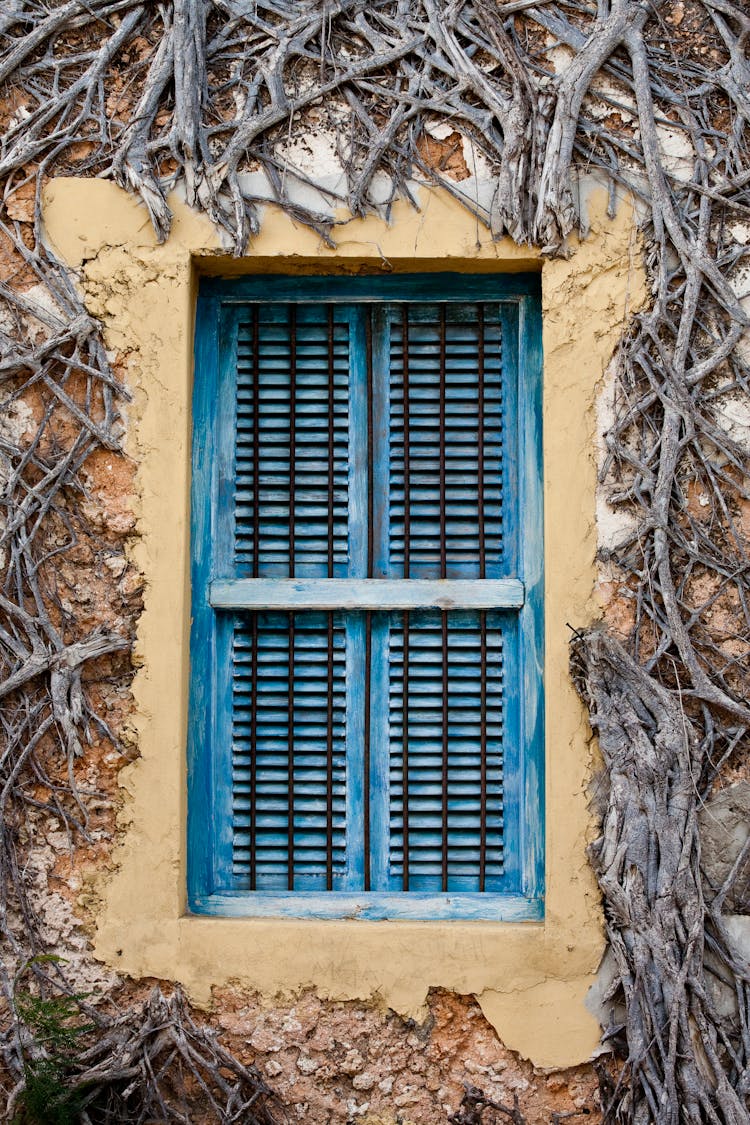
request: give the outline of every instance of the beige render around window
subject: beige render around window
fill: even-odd
[[[403,202],[394,206],[390,226],[374,217],[337,227],[335,251],[275,209],[267,210],[260,235],[242,260],[225,257],[209,221],[173,198],[175,219],[169,241],[158,247],[144,208],[119,188],[102,180],[57,179],[44,192],[46,235],[54,251],[78,274],[88,309],[103,321],[107,346],[120,354],[134,398],[128,409],[126,447],[138,467],[138,533],[131,553],[146,579],[145,608],[138,627],[139,672],[134,687],[140,759],[121,770],[123,838],[97,888],[100,904],[94,952],[111,967],[132,975],[180,980],[195,1003],[208,1005],[213,987],[233,982],[271,997],[310,986],[329,999],[375,999],[404,1015],[420,1018],[430,986],[474,995],[504,1043],[543,1067],[572,1065],[588,1058],[599,1042],[599,1024],[583,1003],[604,952],[602,915],[585,848],[593,830],[586,791],[595,753],[586,716],[568,678],[568,623],[584,626],[601,614],[596,589],[596,406],[605,371],[628,317],[645,299],[645,280],[631,203],[622,199],[615,220],[606,219],[606,191],[591,183],[581,184],[591,232],[567,260],[549,260],[506,239],[497,242],[446,192],[421,189],[419,213]],[[546,806],[546,909],[541,923],[338,921],[206,918],[185,914],[186,738],[189,635],[189,495],[193,322],[198,273],[378,272],[383,269],[413,272],[437,270],[472,272],[542,269],[544,370]]]

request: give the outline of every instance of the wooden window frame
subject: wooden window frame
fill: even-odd
[[[192,580],[193,604],[188,772],[188,889],[190,909],[195,913],[228,916],[367,918],[538,920],[543,917],[544,867],[543,543],[541,406],[542,402],[541,322],[538,274],[428,274],[354,278],[337,276],[203,279],[199,293],[196,329],[192,506]],[[217,429],[221,429],[216,391],[229,355],[226,332],[236,306],[259,301],[339,303],[496,300],[512,308],[517,324],[518,420],[514,451],[519,469],[518,579],[451,580],[450,608],[518,608],[524,705],[520,709],[514,788],[519,806],[518,894],[424,894],[417,892],[308,893],[230,892],[216,884],[217,856],[231,846],[231,817],[227,816],[225,770],[216,771],[215,739],[216,715],[222,707],[215,668],[217,610],[251,608],[370,608],[375,609],[448,608],[442,580],[377,580],[311,579],[275,580],[250,579],[228,582],[211,573],[210,543],[216,515],[230,506],[213,504],[227,476]],[[205,811],[221,809],[219,818]]]

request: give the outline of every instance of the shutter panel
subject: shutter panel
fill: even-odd
[[[503,761],[505,646],[500,613],[421,612],[393,615],[391,624],[389,689],[390,733],[389,805],[390,839],[389,863],[392,889],[429,892],[451,891],[476,892],[502,890],[504,847],[503,814]]]
[[[251,308],[250,319],[239,323],[237,345],[237,385],[235,531],[235,559],[240,577],[341,576],[347,574],[347,541],[350,326],[334,307],[271,305]]]
[[[504,409],[502,341],[498,305],[449,304],[445,305],[404,305],[392,308],[390,330],[390,573],[395,577],[495,578],[501,574],[504,557],[503,481]]]
[[[387,704],[370,715],[374,744],[385,747],[389,790],[385,812],[389,836],[385,882],[392,889],[437,893],[498,891],[503,875],[503,637],[498,617],[456,612],[388,615],[390,642],[373,648],[370,668],[351,614],[337,615],[329,650],[326,613],[260,614],[237,620],[233,653],[233,871],[239,887],[262,890],[342,890],[348,865],[363,866],[346,853],[346,636],[365,682],[381,677],[378,661],[389,661]],[[238,331],[235,533],[237,571],[263,577],[346,576],[349,560],[347,545],[368,538],[346,479],[350,463],[362,461],[369,432],[362,370],[351,351],[350,317],[362,323],[370,309],[276,305],[255,307]],[[388,526],[370,529],[374,538],[389,543],[389,574],[401,577],[485,577],[500,572],[504,550],[502,474],[504,407],[501,327],[496,304],[404,304],[389,309],[387,363],[389,426],[384,434],[387,502],[376,507]],[[364,817],[380,815],[364,793]],[[388,740],[376,733],[387,726]]]
[[[345,638],[341,615],[324,613],[239,615],[235,624],[233,654],[232,782],[233,786],[233,870],[238,889],[277,890],[338,890],[346,866],[346,729]]]
[[[338,890],[346,872],[346,626],[342,616],[326,613],[260,613],[237,617],[234,634],[232,680],[232,868],[237,889],[315,891]],[[235,561],[238,577],[340,577],[348,572],[350,313],[334,307],[288,305],[253,306],[238,326],[235,459]]]
[[[397,614],[391,618],[389,686],[389,879],[392,889],[428,892],[491,892],[503,889],[503,684],[506,649],[499,615],[453,612]],[[391,306],[389,318],[390,449],[389,464],[390,574],[401,577],[483,578],[500,576],[506,563],[503,465],[506,400],[500,315],[498,304],[450,303]]]

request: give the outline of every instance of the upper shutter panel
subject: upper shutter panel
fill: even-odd
[[[248,318],[239,324],[237,346],[237,404],[236,425],[235,560],[241,577],[321,577],[346,576],[348,558],[348,466],[350,334],[349,320],[333,306],[264,305],[248,308]]]
[[[390,761],[389,782],[390,826],[389,865],[391,889],[430,892],[501,892],[504,868],[504,759],[506,655],[508,650],[501,613],[421,612],[391,616],[389,692]]]
[[[503,573],[505,524],[503,506],[504,397],[502,340],[498,304],[392,305],[390,329],[390,576],[397,577],[495,578]]]
[[[232,792],[233,800],[233,872],[237,889],[319,891],[340,889],[346,870],[346,740],[345,629],[340,615],[325,613],[260,613],[236,617],[233,648]]]

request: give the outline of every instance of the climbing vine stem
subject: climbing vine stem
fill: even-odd
[[[213,221],[238,256],[261,227],[264,206],[274,203],[334,244],[341,211],[387,213],[398,198],[416,202],[418,180],[442,184],[493,231],[565,255],[572,230],[585,225],[572,188],[581,169],[601,176],[640,201],[651,288],[650,308],[634,317],[616,357],[615,416],[606,435],[602,485],[621,532],[602,552],[628,622],[620,641],[600,628],[576,636],[573,671],[599,735],[607,772],[601,836],[592,849],[617,971],[613,1000],[625,1000],[624,1026],[607,1032],[624,1057],[620,1081],[607,1093],[606,1118],[637,1123],[746,1122],[750,1049],[748,972],[729,939],[722,910],[731,886],[712,887],[702,872],[697,806],[746,746],[750,505],[747,483],[748,358],[746,297],[750,249],[750,14],[731,0],[303,0],[7,0],[0,12],[0,78],[4,127],[0,148],[0,251],[16,271],[0,283],[0,371],[6,396],[0,442],[2,501],[0,839],[0,927],[12,964],[25,964],[42,992],[69,990],[64,964],[34,960],[45,948],[44,929],[24,876],[30,822],[43,810],[79,839],[89,832],[90,795],[79,786],[76,766],[97,738],[116,739],[88,683],[126,676],[130,636],[122,624],[87,628],[61,594],[57,568],[100,533],[85,522],[85,466],[98,450],[120,453],[127,392],[71,277],[44,243],[40,192],[49,176],[70,173],[110,177],[142,198],[160,240],[170,235],[169,191],[176,187]],[[111,1120],[129,1120],[136,1074],[142,1100],[131,1119],[186,1120],[157,1077],[153,1028],[169,1026],[174,1054],[204,1083],[206,1061],[223,1066],[210,1095],[218,1120],[238,1120],[238,1105],[262,1122],[272,1102],[258,1075],[234,1063],[190,1018],[180,998],[156,995],[143,1007],[100,1021],[99,1046],[70,1079],[105,1100]],[[486,196],[433,157],[439,124],[460,133],[495,186]],[[343,172],[338,183],[316,181],[293,155],[311,128],[327,135]],[[30,1030],[19,1016],[0,1044],[16,1100],[23,1095]],[[7,1005],[13,1007],[13,969],[0,970]],[[732,1003],[718,1003],[717,990],[731,991]]]

